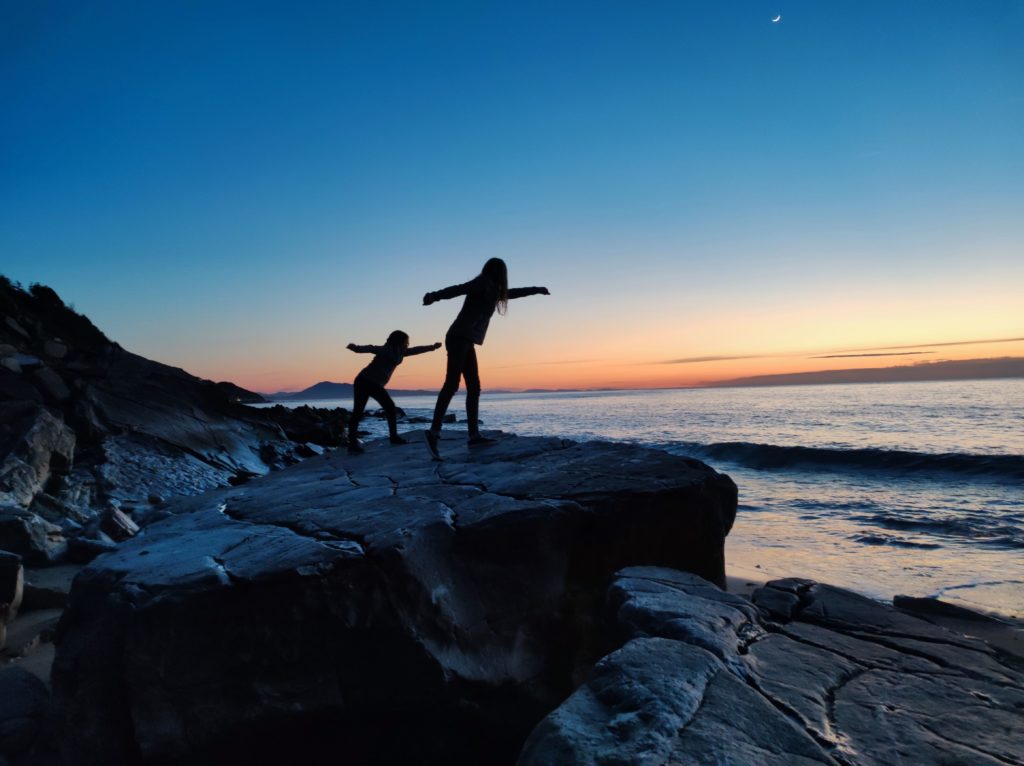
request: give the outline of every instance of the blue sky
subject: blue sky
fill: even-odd
[[[458,306],[420,307],[422,293],[470,278],[492,254],[506,258],[514,284],[547,284],[553,295],[518,304],[487,341],[494,383],[593,381],[595,385],[658,382],[642,362],[673,357],[1024,336],[1024,45],[1024,2],[734,2],[438,3],[3,3],[0,41],[0,271],[20,281],[49,283],[114,338],[138,353],[263,390],[350,378],[365,359],[344,356],[345,342],[376,342],[398,326],[424,342],[440,339]],[[439,353],[405,375],[410,386],[439,376]]]

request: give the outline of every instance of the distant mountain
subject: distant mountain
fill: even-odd
[[[294,392],[285,391],[273,393],[263,394],[266,399],[279,402],[284,401],[321,400],[352,398],[353,384],[322,381],[300,391]],[[419,390],[388,389],[390,394],[399,396],[408,395],[437,395],[437,390]]]
[[[709,383],[706,387],[730,387],[853,383],[935,381],[1024,377],[1024,358],[1016,357],[929,362],[911,365],[871,368],[858,368],[747,377]]]

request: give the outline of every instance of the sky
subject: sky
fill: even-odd
[[[460,299],[422,306],[423,293],[472,279],[489,256],[507,260],[511,286],[546,285],[552,294],[513,301],[478,350],[484,388],[684,387],[755,375],[1024,355],[1024,3],[1019,0],[798,1],[369,2],[0,2],[0,272],[24,284],[45,283],[127,349],[205,377],[265,392],[300,389],[322,380],[349,382],[370,358],[344,350],[347,343],[381,343],[394,328],[408,331],[415,345],[442,341]],[[444,375],[444,350],[407,359],[391,381],[396,388],[438,387]]]

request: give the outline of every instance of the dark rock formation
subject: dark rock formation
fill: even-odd
[[[53,674],[55,727],[50,737],[68,764],[200,763],[286,760],[300,763],[332,747],[349,763],[512,763],[528,731],[575,687],[591,664],[615,646],[603,624],[604,595],[614,571],[632,564],[671,565],[723,583],[723,544],[736,510],[736,485],[701,463],[638,447],[506,436],[495,445],[469,452],[461,439],[444,442],[445,463],[432,463],[421,446],[391,447],[375,441],[359,458],[328,454],[236,487],[167,503],[160,519],[84,570],[76,580],[58,634]]]
[[[249,391],[241,387],[229,382],[219,382],[215,384],[230,402],[245,404],[256,404],[269,402],[260,394]]]
[[[81,567],[74,565],[62,565],[60,566],[31,569],[25,572],[23,591],[23,606],[26,611],[39,610],[63,609],[66,604],[72,581],[77,574]]]
[[[260,413],[281,427],[288,439],[295,442],[308,443],[326,447],[336,446],[342,443],[349,414],[347,410],[340,408],[329,409],[306,406],[291,408],[280,405],[260,410]]]
[[[89,523],[112,503],[127,515],[120,527],[130,530],[132,508],[147,509],[152,498],[192,495],[288,465],[313,452],[305,442],[330,446],[339,444],[343,410],[329,414],[269,412],[243,406],[242,402],[260,402],[263,398],[229,383],[214,383],[131,353],[112,342],[85,317],[66,307],[54,291],[38,284],[25,291],[0,278],[0,423],[0,545],[38,562],[64,555],[63,537],[92,536],[92,542],[76,546],[79,556],[106,543]]]
[[[35,739],[42,719],[45,713],[49,695],[42,681],[30,673],[19,667],[0,669],[0,759],[7,758],[16,759],[27,754]]]
[[[804,580],[775,581],[754,594],[755,606],[689,574],[654,568],[624,570],[611,589],[609,603],[624,646],[598,662],[587,682],[533,730],[523,750],[519,766],[575,764],[894,764],[1024,764],[1024,741],[1021,737],[1024,705],[1024,673],[982,642],[962,636],[850,592]]]
[[[14,553],[24,558],[31,563],[44,563],[58,561],[65,551],[67,546],[66,540],[60,528],[25,509],[18,506],[2,505],[0,509],[0,550]]]
[[[23,600],[24,578],[24,573],[20,557],[5,551],[0,551],[0,649],[4,648],[6,635],[6,625],[16,617]]]
[[[43,489],[54,474],[67,471],[71,464],[75,448],[75,433],[59,418],[41,406],[28,400],[0,402],[0,453],[3,457],[0,466],[0,504],[28,506],[36,495]]]

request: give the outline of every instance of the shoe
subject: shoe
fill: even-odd
[[[365,451],[363,447],[357,444],[349,444],[347,448],[348,455],[359,455],[364,454]]]
[[[438,450],[439,436],[428,430],[425,433],[425,438],[428,449],[435,460],[442,460],[441,456]]]
[[[389,438],[390,445],[403,445],[408,444],[408,440],[400,436],[394,436]]]
[[[467,444],[469,446],[481,446],[493,444],[497,442],[496,439],[484,436],[480,434],[475,434],[468,439]]]

